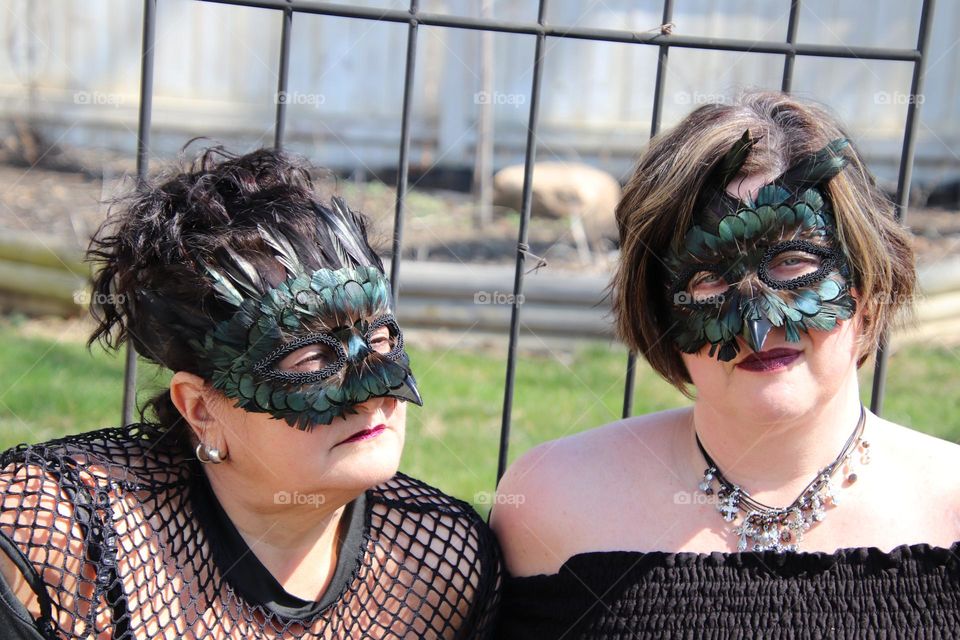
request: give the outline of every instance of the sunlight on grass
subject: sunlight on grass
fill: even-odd
[[[455,349],[409,350],[426,406],[409,408],[407,442],[401,469],[472,503],[485,512],[484,493],[494,489],[506,366],[502,355]],[[95,347],[90,351],[78,340],[28,336],[15,324],[0,323],[0,347],[4,365],[0,370],[0,450],[22,442],[35,442],[119,423],[124,360]],[[523,352],[517,366],[509,457],[511,461],[535,444],[617,420],[621,412],[626,354],[621,346],[590,342],[573,351],[532,354]],[[885,407],[886,418],[952,440],[960,439],[960,355],[944,347],[918,346],[903,350],[891,357]],[[689,402],[642,363],[638,364],[634,413],[644,413],[684,405]],[[138,397],[143,400],[165,386],[170,375],[146,364],[138,369]],[[870,366],[862,374],[865,401],[869,399]]]

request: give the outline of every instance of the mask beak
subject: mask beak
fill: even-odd
[[[766,339],[773,326],[768,319],[762,316],[758,319],[751,319],[746,322],[747,336],[747,342],[753,351],[758,352],[762,350]]]
[[[411,402],[421,407],[423,403],[417,387],[416,382],[412,375],[408,375],[402,385],[396,389],[392,390],[387,394],[388,396]]]

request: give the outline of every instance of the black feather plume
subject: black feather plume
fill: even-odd
[[[845,167],[849,160],[843,152],[850,142],[844,137],[833,141],[812,155],[787,170],[777,182],[794,190],[804,189],[822,184],[839,173]]]
[[[713,178],[716,184],[721,187],[726,187],[730,182],[740,171],[754,145],[761,139],[759,138],[753,138],[749,129],[746,129],[738,141],[734,143],[720,161],[715,170]]]
[[[319,225],[320,236],[325,239],[331,253],[339,259],[342,267],[355,266],[376,266],[382,271],[382,262],[368,244],[365,225],[360,217],[351,210],[342,199],[333,196],[330,207],[317,207],[318,216],[321,220]]]
[[[264,241],[272,250],[277,261],[281,263],[286,270],[289,277],[295,277],[305,272],[303,265],[297,251],[289,239],[280,231],[276,229],[268,229],[262,225],[257,224],[258,233]]]
[[[222,275],[227,277],[243,296],[256,299],[263,295],[269,287],[256,267],[230,247],[224,247],[217,250],[214,256],[219,266],[216,270]]]

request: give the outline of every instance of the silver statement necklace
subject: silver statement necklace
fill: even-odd
[[[799,496],[789,505],[782,508],[768,506],[752,498],[745,489],[728,481],[704,448],[697,433],[696,442],[708,466],[699,487],[700,491],[708,495],[716,494],[718,511],[727,522],[736,522],[742,510],[745,514],[740,522],[733,530],[739,537],[738,551],[759,551],[774,550],[778,552],[797,551],[806,531],[814,524],[824,520],[826,506],[835,506],[838,502],[832,475],[842,466],[847,466],[846,481],[851,484],[857,480],[857,474],[849,469],[849,459],[856,450],[861,451],[860,462],[866,465],[870,460],[870,442],[863,439],[866,411],[861,404],[860,416],[856,426],[840,454],[831,464],[820,470]],[[714,483],[718,485],[715,492]]]

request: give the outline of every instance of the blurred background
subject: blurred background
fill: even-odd
[[[88,267],[81,262],[83,249],[108,212],[106,201],[130,188],[136,167],[143,5],[129,0],[0,0],[0,447],[119,423],[123,357],[85,348]],[[399,315],[408,333],[426,405],[412,412],[404,469],[485,509],[495,478],[535,40],[534,36],[420,25],[412,98],[410,160]],[[277,94],[282,15],[277,11],[187,0],[158,1],[149,168],[152,173],[217,142],[238,153],[272,145],[277,101],[287,104],[285,148],[312,158],[320,184],[372,218],[379,248],[389,256],[395,209],[407,24],[302,14],[293,16],[288,91]],[[612,338],[605,290],[617,253],[613,210],[632,165],[650,135],[658,47],[547,37],[541,93],[528,266],[541,266],[526,276],[510,459],[537,443],[618,419],[621,409],[627,352]],[[893,336],[885,417],[952,440],[960,435],[960,3],[940,1],[934,16],[922,95],[909,94],[913,63],[797,56],[792,92],[823,102],[839,116],[882,185],[894,197],[908,104],[918,102],[920,118],[907,224],[914,233],[923,289],[916,322]],[[668,128],[701,104],[728,101],[745,88],[780,88],[783,55],[670,48],[661,128]],[[916,48],[920,0],[803,0],[796,42],[827,45]],[[790,2],[765,0],[676,0],[672,34],[781,42],[786,38]],[[551,1],[546,24],[659,33],[660,0]],[[529,23],[538,19],[535,0],[421,0],[421,12]],[[689,402],[640,363],[633,413],[679,406]],[[165,384],[167,374],[141,366],[139,387],[144,395]],[[406,1],[338,3],[405,12]],[[869,399],[871,363],[863,368],[864,398]]]

